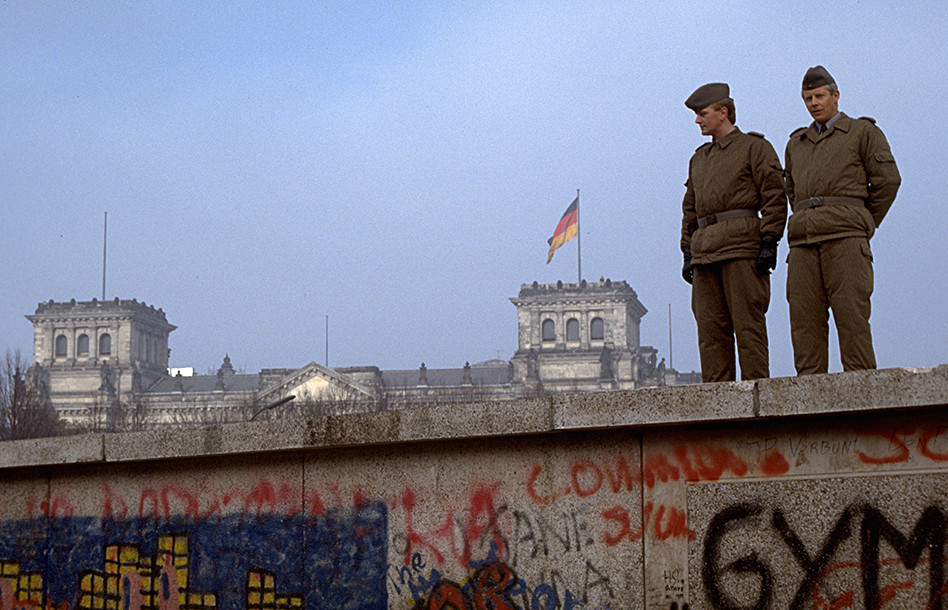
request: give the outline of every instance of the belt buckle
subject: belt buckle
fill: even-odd
[[[706,221],[708,225],[712,225],[717,223],[717,218],[715,214],[710,214],[706,217]]]
[[[815,197],[811,198],[811,203],[810,207],[820,207],[824,205],[824,200],[822,196],[818,197]]]

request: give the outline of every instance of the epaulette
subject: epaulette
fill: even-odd
[[[754,131],[746,131],[747,134],[762,138],[765,138],[764,134]]]
[[[859,119],[864,120],[866,120],[872,123],[872,124],[876,124],[876,120],[874,118],[866,116],[862,116],[864,117],[859,117]]]
[[[807,126],[803,126],[793,131],[790,135],[790,137],[792,137],[796,135],[798,133],[807,129]]]

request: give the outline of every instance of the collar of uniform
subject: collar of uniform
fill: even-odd
[[[828,130],[837,129],[843,132],[848,132],[852,121],[853,120],[842,112],[838,112],[828,123]],[[817,128],[817,124],[814,120],[804,134],[813,142],[818,140],[820,136]]]
[[[734,128],[719,140],[713,140],[720,148],[724,149],[740,135],[741,133],[738,127],[735,126]]]

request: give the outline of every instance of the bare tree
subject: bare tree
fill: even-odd
[[[64,431],[64,425],[55,412],[43,387],[38,375],[30,374],[28,364],[21,354],[19,350],[7,350],[0,366],[0,440],[8,440],[43,437],[61,435]]]

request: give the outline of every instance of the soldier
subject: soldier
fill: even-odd
[[[703,382],[735,380],[736,376],[735,355],[735,334],[742,380],[769,377],[768,341],[765,318],[770,299],[770,271],[776,267],[777,245],[783,233],[787,216],[787,203],[779,159],[770,143],[758,132],[743,133],[735,126],[736,114],[727,83],[711,83],[698,88],[684,104],[694,112],[702,134],[713,139],[698,148],[691,159],[683,204],[681,244],[684,260],[682,275],[692,286],[692,307],[697,323]]]
[[[839,89],[825,67],[817,66],[807,70],[802,83],[802,97],[814,122],[791,133],[786,149],[786,187],[792,211],[787,230],[789,247],[787,289],[795,367],[798,375],[826,373],[828,368],[828,308],[832,309],[838,335],[843,370],[875,369],[876,365],[870,329],[870,299],[873,288],[872,256],[868,242],[895,199],[901,180],[886,138],[871,118],[853,119],[838,110]]]

